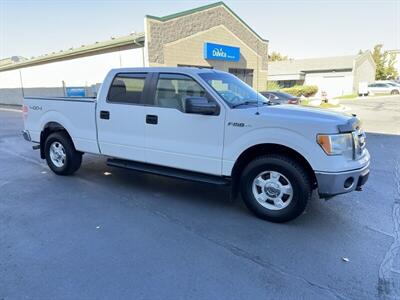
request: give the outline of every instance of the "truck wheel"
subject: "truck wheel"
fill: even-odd
[[[285,222],[293,219],[300,215],[304,210],[311,195],[311,185],[308,176],[300,164],[293,160],[284,156],[275,154],[257,158],[248,164],[242,173],[241,182],[241,191],[243,199],[246,205],[254,214],[263,219],[274,222]]]
[[[399,91],[397,90],[392,90],[391,93],[393,95],[398,95],[399,93]]]
[[[47,163],[51,170],[58,175],[70,175],[79,169],[82,161],[82,153],[76,151],[72,141],[66,133],[62,132],[55,132],[48,136],[45,142],[45,155]]]

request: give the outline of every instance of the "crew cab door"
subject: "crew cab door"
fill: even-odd
[[[108,93],[102,101],[98,103],[96,114],[98,133],[98,140],[101,153],[105,155],[124,159],[145,162],[145,138],[146,94],[149,78],[148,73],[118,73],[113,79]]]
[[[154,73],[152,83],[152,101],[147,108],[145,129],[146,141],[146,161],[149,163],[221,176],[224,127],[224,109],[220,108],[217,115],[209,115],[186,113],[185,102],[186,97],[206,97],[210,101],[215,101],[197,81],[188,75],[173,73]]]

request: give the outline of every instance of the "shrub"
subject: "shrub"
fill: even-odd
[[[267,90],[272,91],[276,90],[280,90],[281,88],[281,86],[275,81],[268,81],[267,84]]]
[[[302,92],[303,86],[297,86],[299,85],[288,88],[284,88],[280,90],[283,92],[285,92],[293,95],[298,97],[302,96]]]
[[[284,88],[280,90],[283,92],[285,92],[293,95],[299,97],[303,96],[308,98],[309,97],[314,96],[318,91],[318,87],[313,85],[306,85],[300,86],[302,85],[298,85],[288,88]]]
[[[303,86],[303,90],[302,95],[305,97],[310,97],[315,95],[318,91],[318,87],[314,85],[307,85],[309,86],[305,85],[307,86]]]

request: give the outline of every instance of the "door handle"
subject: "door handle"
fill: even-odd
[[[146,123],[149,124],[158,124],[158,116],[156,115],[146,115]]]
[[[110,115],[109,111],[100,111],[100,119],[108,119],[106,120],[110,119]]]

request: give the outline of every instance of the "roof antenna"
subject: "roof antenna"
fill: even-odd
[[[257,71],[256,75],[257,73],[256,80],[257,78],[256,87],[257,95],[256,99],[257,103],[257,108],[256,115],[259,115],[259,55],[258,44],[258,40],[257,42],[257,60],[256,65]]]

